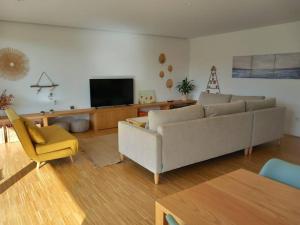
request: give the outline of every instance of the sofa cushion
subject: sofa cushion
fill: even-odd
[[[271,108],[276,106],[276,98],[267,98],[269,99],[261,100],[252,100],[246,101],[246,111],[253,111],[267,108]]]
[[[231,96],[232,95],[216,94],[204,92],[201,92],[199,99],[199,103],[203,105],[215,104],[222,103],[226,103],[230,102]]]
[[[60,127],[55,125],[54,125],[49,126],[40,128],[43,135],[46,139],[47,140],[46,144],[37,144],[36,146],[36,150],[37,154],[43,154],[47,153],[61,150],[70,149],[73,153],[77,152],[78,148],[78,142],[77,138],[76,138],[68,132],[64,130],[64,129]]]
[[[160,110],[150,111],[148,114],[149,125],[149,129],[152,130],[156,131],[157,129],[160,125],[175,122],[185,121],[189,120],[193,120],[197,119],[204,118],[204,109],[202,105],[199,104],[176,109],[166,110]]]
[[[244,101],[253,100],[264,100],[265,98],[265,96],[246,96],[232,95],[231,102],[242,100]]]
[[[224,103],[209,105],[204,106],[205,110],[205,117],[211,117],[225,115],[237,113],[245,112],[245,102],[243,101],[236,101],[234,102],[228,103]]]

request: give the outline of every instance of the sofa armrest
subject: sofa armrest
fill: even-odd
[[[285,107],[272,107],[274,108],[270,108],[261,110],[253,111],[254,115],[253,129],[252,138],[252,146],[254,146],[272,141],[279,139],[283,136],[284,132],[285,109]]]
[[[161,142],[161,136],[156,132],[143,128],[134,126],[127,122],[122,121],[118,123],[118,130],[119,152],[125,155],[142,166],[154,173],[160,173],[162,165],[161,158],[162,153],[161,150],[162,143]]]

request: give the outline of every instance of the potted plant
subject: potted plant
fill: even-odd
[[[176,88],[181,95],[182,93],[183,99],[184,100],[186,101],[188,99],[188,95],[194,90],[195,86],[193,82],[195,81],[191,80],[188,80],[187,77],[186,78],[182,80],[182,81],[177,84]]]
[[[0,98],[0,110],[4,110],[9,107],[12,103],[14,98],[14,96],[10,94],[11,95],[7,95],[6,93],[6,90],[5,90],[1,93]]]

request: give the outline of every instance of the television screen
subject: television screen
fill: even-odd
[[[134,99],[133,94],[134,96],[133,85],[133,79],[90,79],[90,91],[91,107],[111,106],[116,105],[122,105],[133,104]]]

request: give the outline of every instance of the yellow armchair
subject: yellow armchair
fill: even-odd
[[[37,144],[33,143],[28,132],[23,120],[12,108],[5,109],[5,111],[9,119],[12,124],[19,139],[23,148],[30,159],[34,160],[37,164],[37,168],[39,168],[41,162],[61,158],[70,157],[73,162],[72,155],[75,155],[78,151],[79,146],[77,138],[72,135],[63,129],[57,126],[52,126],[44,127],[40,128],[40,131],[46,140],[46,144]]]

